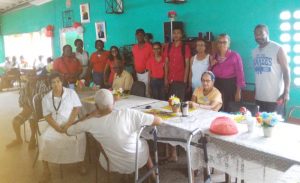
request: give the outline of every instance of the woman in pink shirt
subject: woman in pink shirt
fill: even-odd
[[[223,111],[230,112],[228,106],[229,102],[233,101],[238,102],[241,100],[241,88],[245,87],[244,73],[242,60],[239,54],[229,49],[230,45],[230,39],[229,35],[225,34],[219,34],[217,41],[217,53],[213,57],[211,64],[211,71],[215,74],[216,78],[215,83],[215,87],[222,93],[223,105]]]

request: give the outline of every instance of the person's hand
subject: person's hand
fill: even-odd
[[[210,65],[213,66],[216,64],[217,64],[217,60],[216,59],[212,59],[210,62]]]
[[[241,100],[241,92],[236,92],[235,95],[235,102],[240,102]]]
[[[277,100],[277,104],[280,105],[284,104],[285,103],[289,100],[289,93],[288,92],[284,92]]]
[[[54,129],[59,133],[64,133],[63,128],[60,126]]]

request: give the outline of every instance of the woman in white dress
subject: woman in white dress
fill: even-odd
[[[68,126],[74,123],[78,115],[79,107],[81,107],[81,103],[78,96],[74,90],[63,87],[62,79],[58,73],[52,73],[50,79],[52,90],[42,99],[43,114],[45,118],[49,125],[46,130],[41,136],[39,148],[39,159],[43,161],[44,172],[43,173],[43,180],[49,180],[51,174],[48,166],[48,162],[52,163],[63,164],[75,163],[76,162],[83,162],[86,148],[86,137],[84,133],[80,134],[76,136],[67,136],[63,130],[64,126]],[[81,163],[81,173],[84,173],[83,163]]]
[[[210,55],[208,53],[208,45],[206,42],[206,41],[199,39],[201,40],[197,40],[196,44],[196,48],[197,54],[195,55],[191,58],[189,79],[190,85],[191,87],[192,85],[192,90],[196,89],[196,88],[201,86],[201,79],[200,79],[203,73],[208,70],[209,64]]]

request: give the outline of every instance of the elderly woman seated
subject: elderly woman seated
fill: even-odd
[[[41,136],[40,140],[39,153],[39,159],[43,161],[43,165],[44,169],[43,176],[41,182],[47,182],[50,178],[50,173],[48,165],[48,162],[60,164],[66,164],[78,162],[83,162],[85,153],[86,145],[86,137],[84,133],[79,133],[75,136],[70,137],[64,133],[64,126],[69,126],[74,123],[78,115],[79,109],[81,103],[78,96],[74,90],[63,87],[62,80],[59,73],[53,73],[50,75],[50,79],[52,90],[43,98],[42,102],[43,114],[45,118],[49,125],[46,130]],[[85,169],[81,163],[80,173],[85,173]]]
[[[95,96],[97,111],[93,114],[93,118],[90,118],[84,121],[71,126],[66,126],[67,135],[76,135],[85,132],[91,133],[96,140],[101,144],[108,157],[110,164],[110,172],[117,172],[121,174],[132,174],[135,170],[135,165],[136,143],[137,133],[141,126],[148,125],[159,125],[161,121],[161,118],[138,111],[126,108],[118,110],[114,109],[114,102],[112,93],[106,89],[100,89]],[[139,139],[139,154],[138,167],[141,168],[147,163],[148,168],[154,167],[153,166],[151,159],[149,155],[148,143],[143,139]],[[99,159],[101,166],[106,170],[106,163],[105,158],[101,155]]]
[[[218,111],[221,109],[222,105],[222,96],[220,92],[217,88],[214,87],[215,76],[214,75],[211,71],[206,71],[202,74],[201,79],[202,86],[200,87],[195,89],[193,95],[192,94],[192,99],[189,103],[192,108],[201,108],[211,110]]]

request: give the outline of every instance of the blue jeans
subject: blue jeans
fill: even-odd
[[[165,99],[164,84],[164,80],[162,79],[151,78],[150,83],[152,98],[160,100],[164,100]]]
[[[100,87],[104,87],[104,73],[102,72],[93,72],[93,81],[95,85],[100,85]]]

